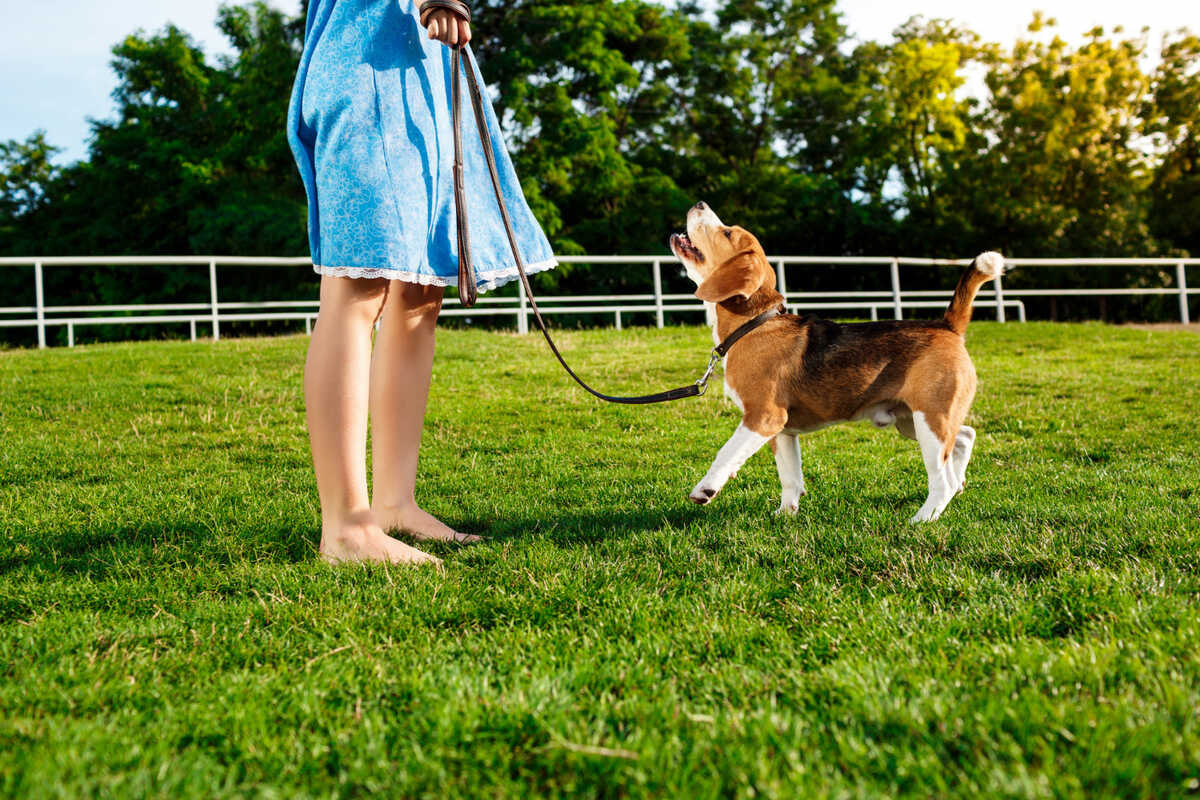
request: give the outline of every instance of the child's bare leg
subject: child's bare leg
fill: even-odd
[[[370,398],[373,480],[372,511],[385,530],[402,530],[418,539],[469,542],[479,538],[458,533],[419,507],[414,499],[419,450],[434,357],[436,324],[443,296],[443,288],[394,281],[389,288],[387,306],[377,335],[371,365]]]
[[[327,561],[385,561],[405,563],[440,563],[437,559],[388,536],[371,513],[367,489],[365,458],[372,326],[387,299],[387,281],[323,276],[319,316],[309,347],[305,370],[306,415],[322,512],[321,553]]]

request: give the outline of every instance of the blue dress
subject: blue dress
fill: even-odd
[[[314,269],[322,275],[396,279],[414,283],[443,286],[457,284],[457,242],[453,179],[453,141],[450,110],[450,49],[421,29],[414,0],[312,0],[308,9],[304,47],[289,106],[288,136],[308,197],[308,234]],[[516,264],[507,241],[463,79],[462,90],[464,173],[473,260],[479,291],[488,291],[517,277]],[[506,150],[492,106],[485,95],[484,104],[503,192],[528,273],[552,268],[557,263],[545,235],[528,206]]]

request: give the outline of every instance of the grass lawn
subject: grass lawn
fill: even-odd
[[[925,497],[926,476],[916,444],[864,424],[832,428],[801,440],[808,491],[795,518],[774,518],[779,487],[769,450],[756,455],[707,509],[685,499],[740,417],[717,388],[704,398],[644,409],[601,405],[568,382],[538,337],[443,330],[422,454],[419,498],[428,510],[491,541],[471,548],[439,547],[446,571],[326,566],[315,557],[319,515],[303,423],[303,337],[120,345],[0,353],[0,796],[484,796],[572,795],[590,797],[1003,796],[1162,797],[1200,793],[1200,337],[1102,326],[974,323],[967,336],[981,382],[970,423],[980,431],[965,491],[935,524],[906,524]],[[706,328],[568,332],[559,339],[579,372],[605,391],[639,393],[693,381],[712,342]]]

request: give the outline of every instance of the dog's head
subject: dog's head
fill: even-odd
[[[670,239],[671,250],[683,263],[688,275],[698,285],[694,295],[705,301],[718,303],[737,298],[745,301],[763,287],[775,289],[775,275],[757,238],[742,227],[726,226],[705,203],[700,202],[691,208],[687,216],[687,233],[673,234]]]

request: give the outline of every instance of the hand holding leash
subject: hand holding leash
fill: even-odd
[[[457,48],[467,44],[471,39],[471,11],[467,3],[456,0],[427,0],[419,6],[420,24],[426,28],[429,38],[438,40],[449,47]]]

